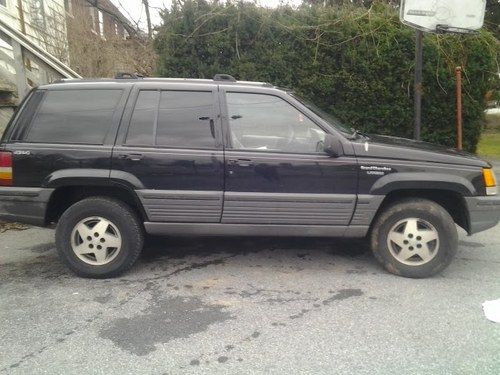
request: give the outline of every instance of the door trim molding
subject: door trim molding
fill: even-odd
[[[237,224],[249,223],[254,224],[274,224],[297,225],[343,226],[348,225],[351,220],[356,201],[356,195],[352,194],[273,193],[241,192],[226,192],[224,194],[224,207],[222,215],[222,223]]]
[[[146,212],[147,216],[151,221],[158,222],[220,222],[222,210],[223,191],[195,191],[173,190],[135,190]]]

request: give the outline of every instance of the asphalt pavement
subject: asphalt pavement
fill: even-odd
[[[500,226],[469,238],[460,230],[460,246],[457,258],[449,268],[439,276],[422,280],[405,279],[385,273],[361,243],[328,239],[228,238],[161,238],[151,241],[137,265],[127,274],[113,280],[92,280],[77,278],[57,258],[52,230],[31,228],[23,231],[10,231],[0,234],[0,374],[299,374],[500,374],[500,326],[485,319],[481,305],[485,300],[500,299]]]

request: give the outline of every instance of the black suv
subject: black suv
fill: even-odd
[[[219,75],[212,80],[172,79],[131,79],[66,81],[39,87],[27,96],[5,131],[0,146],[0,218],[41,226],[56,225],[56,242],[59,255],[75,273],[87,277],[109,277],[118,275],[132,266],[141,252],[145,233],[157,235],[212,235],[369,237],[375,257],[389,272],[408,277],[426,277],[441,271],[449,264],[457,250],[457,224],[471,234],[493,227],[500,219],[500,202],[491,165],[469,154],[425,143],[399,138],[360,134],[342,125],[339,121],[291,93],[264,83],[235,81],[231,76]]]

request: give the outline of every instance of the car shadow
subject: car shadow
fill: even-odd
[[[148,236],[142,253],[138,263],[127,275],[140,274],[145,270],[157,269],[175,273],[177,268],[195,268],[206,263],[208,265],[218,261],[217,257],[222,258],[254,255],[259,263],[265,264],[271,256],[290,258],[288,259],[301,258],[307,260],[324,259],[324,256],[352,259],[354,269],[360,258],[371,263],[371,256],[365,240],[329,238],[253,237],[238,237],[234,236],[216,237],[166,237]],[[32,254],[24,259],[20,258],[13,262],[1,265],[0,282],[38,278],[48,280],[63,278],[73,279],[74,276],[60,259],[55,249],[55,243],[50,242],[22,248]]]
[[[305,237],[242,237],[238,236],[212,237],[167,237],[149,236],[146,241],[141,258],[142,262],[147,263],[154,262],[163,258],[180,259],[191,256],[204,257],[218,254],[245,255],[267,251],[279,250],[303,253],[320,252],[343,257],[353,258],[369,254],[369,247],[366,239],[313,238]]]

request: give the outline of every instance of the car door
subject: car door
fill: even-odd
[[[216,86],[211,85],[143,83],[135,85],[120,130],[116,145],[113,151],[111,176],[113,180],[126,181],[132,185],[142,203],[149,221],[156,222],[219,222],[221,217],[223,189],[223,151],[221,137],[219,109]]]
[[[327,129],[311,119],[298,103],[290,96],[278,90],[257,91],[243,88],[238,89],[229,87],[221,90],[226,147],[225,162],[225,189],[222,222],[236,224],[277,224],[346,226],[350,222],[356,201],[357,174],[355,158],[346,156],[335,158],[328,156],[322,149]]]

